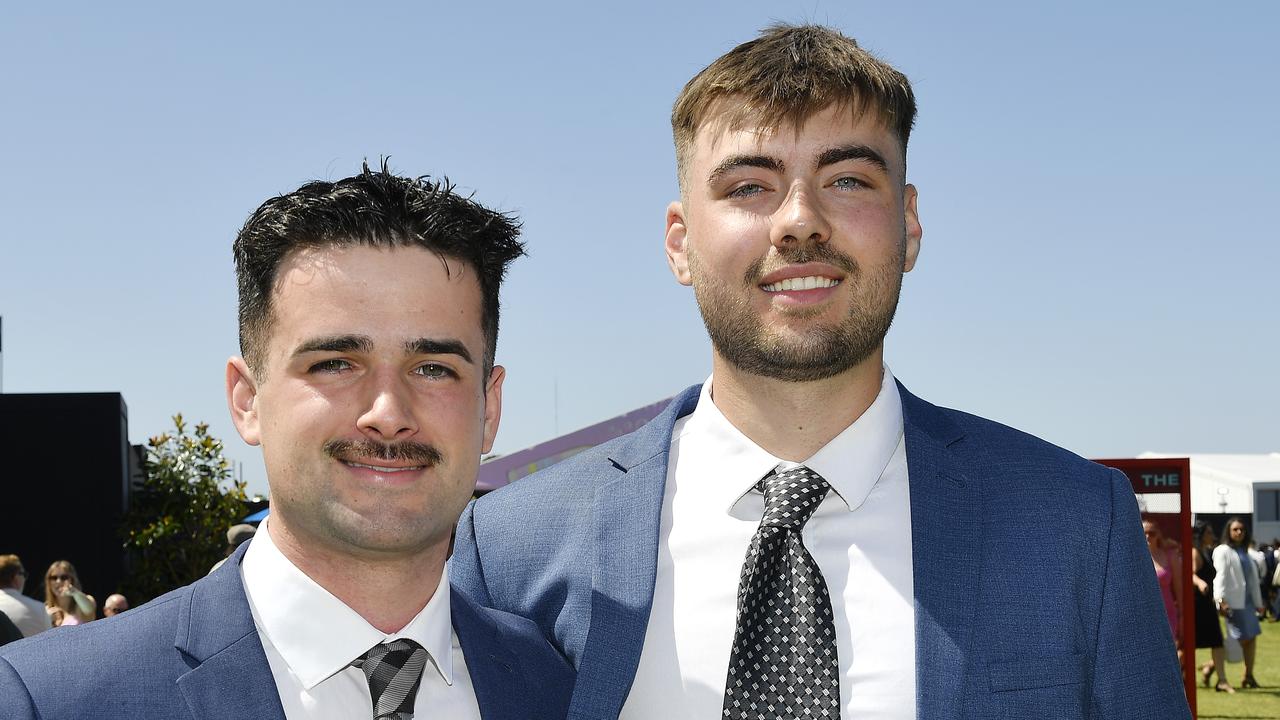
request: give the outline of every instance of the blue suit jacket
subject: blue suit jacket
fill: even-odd
[[[286,720],[239,575],[239,562],[247,546],[242,546],[234,557],[209,576],[120,615],[81,626],[56,629],[0,649],[0,720],[127,719],[133,720],[226,719]],[[487,720],[565,717],[574,672],[529,621],[476,606],[455,591],[451,596],[452,622],[464,652],[482,716]]]
[[[1149,718],[1163,720],[1189,717],[1172,642],[1130,484],[1124,476],[1005,426],[923,402],[901,387],[910,491],[916,624],[917,716],[924,720],[971,718]],[[536,622],[579,670],[569,716],[576,719],[616,718],[632,685],[648,623],[655,580],[661,510],[673,424],[696,406],[700,388],[693,386],[648,425],[477,500],[462,515],[450,572],[456,587],[482,605],[519,614]]]

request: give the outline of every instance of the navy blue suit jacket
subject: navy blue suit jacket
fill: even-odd
[[[239,575],[239,563],[247,545],[211,575],[118,616],[75,627],[58,628],[0,649],[0,720],[121,720],[227,719],[286,720]],[[455,591],[451,597],[452,620],[467,662],[482,716],[487,720],[521,720],[565,717],[574,673],[531,622],[497,611],[479,608]]]
[[[1172,642],[1130,484],[1124,476],[1020,432],[977,417],[925,403],[901,387],[910,491],[916,628],[917,716],[923,720],[1035,718],[1177,719],[1189,717]],[[661,510],[673,424],[696,407],[700,389],[693,386],[646,426],[476,500],[461,517],[451,570],[455,587],[482,605],[533,619],[579,670],[569,715],[573,719],[616,718],[631,688],[648,624],[655,579]]]

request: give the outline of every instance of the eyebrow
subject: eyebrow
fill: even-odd
[[[315,338],[305,341],[293,351],[294,358],[312,352],[363,353],[373,352],[374,344],[371,337],[362,335],[340,335]],[[471,353],[462,342],[455,339],[418,338],[404,342],[403,348],[406,355],[432,355],[447,354],[456,355],[468,363],[474,363]]]
[[[341,335],[315,338],[305,341],[294,350],[293,355],[295,357],[308,353],[317,352],[368,352],[372,350],[373,342],[370,337],[361,335]]]
[[[729,156],[708,173],[707,184],[714,184],[723,176],[736,169],[744,167],[751,167],[769,170],[779,173],[785,172],[785,164],[778,159],[762,155],[744,155]]]
[[[820,154],[815,165],[817,169],[848,160],[866,161],[876,165],[882,172],[889,173],[887,160],[878,152],[868,146],[855,144],[827,149]]]
[[[454,339],[441,339],[420,338],[408,341],[403,345],[407,354],[433,355],[444,354],[456,355],[466,362],[474,364],[474,360],[466,346],[461,341]]]
[[[885,173],[889,172],[888,163],[884,156],[869,146],[857,144],[851,144],[827,149],[820,154],[815,163],[815,169],[819,169],[848,160],[869,162]],[[716,166],[708,175],[707,184],[714,184],[727,174],[741,167],[754,167],[773,171],[780,174],[785,172],[785,165],[781,160],[763,155],[750,155],[742,154],[728,157]]]

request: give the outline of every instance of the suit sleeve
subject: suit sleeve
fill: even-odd
[[[1108,471],[1111,487],[1111,504],[1109,538],[1092,682],[1093,719],[1110,720],[1190,718],[1190,713],[1183,688],[1174,645],[1148,551],[1142,534],[1137,505],[1130,483],[1121,472]]]
[[[450,563],[450,584],[474,603],[482,607],[493,608],[493,602],[485,582],[474,526],[474,514],[477,500],[472,500],[461,515],[456,531],[453,551]]]
[[[38,716],[35,709],[33,700],[25,684],[13,666],[5,658],[0,658],[0,705],[3,709],[5,720],[36,720]]]

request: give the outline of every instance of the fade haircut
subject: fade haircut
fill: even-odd
[[[261,378],[265,365],[265,352],[272,322],[272,299],[279,266],[294,251],[327,247],[422,248],[438,255],[448,271],[447,259],[459,260],[476,272],[482,295],[481,321],[485,340],[484,375],[487,379],[494,362],[498,329],[500,286],[510,263],[525,252],[518,238],[520,225],[513,217],[485,208],[470,198],[458,195],[447,179],[434,183],[427,177],[410,178],[391,174],[384,158],[378,171],[371,170],[366,161],[360,174],[334,182],[313,181],[295,191],[266,201],[252,214],[238,234],[233,247],[239,294],[239,333],[241,353],[251,370]]]
[[[769,26],[757,37],[724,54],[690,80],[675,101],[671,119],[681,188],[685,188],[685,172],[698,128],[714,121],[723,122],[728,130],[740,130],[749,125],[773,131],[786,123],[800,129],[808,119],[834,105],[850,111],[855,119],[870,113],[896,134],[904,154],[917,111],[913,92],[906,76],[858,46],[857,42],[828,27],[812,25],[795,26],[781,23]]]

